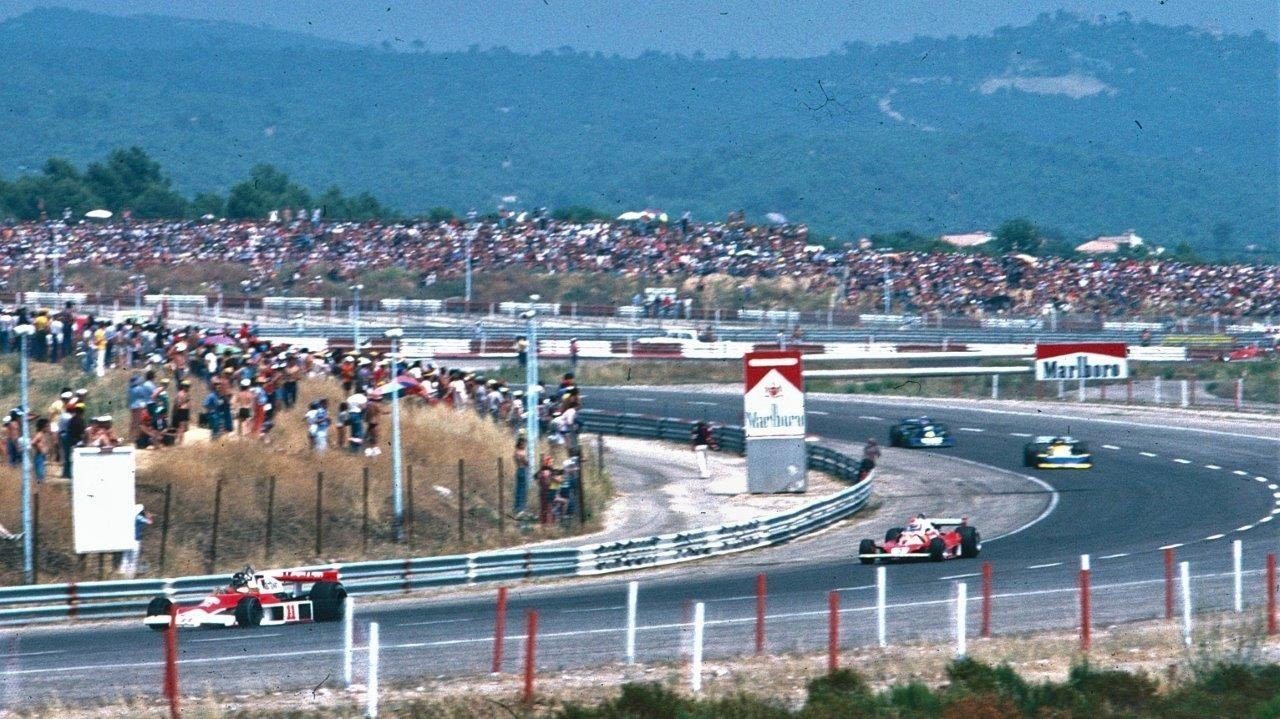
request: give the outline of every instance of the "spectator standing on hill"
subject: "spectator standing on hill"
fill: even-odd
[[[150,512],[146,511],[144,505],[137,503],[134,507],[134,530],[135,538],[131,548],[122,553],[121,562],[119,573],[124,575],[126,579],[134,579],[138,570],[141,553],[141,542],[146,527],[154,523],[153,517]]]
[[[70,415],[67,419],[65,430],[60,438],[63,444],[63,458],[62,477],[68,479],[72,479],[74,449],[86,440],[87,428],[85,417],[85,405],[80,403],[71,405]]]
[[[515,469],[514,512],[518,515],[526,511],[527,505],[528,477],[528,470],[529,458],[527,448],[527,442],[525,438],[521,437],[516,440],[513,456],[513,462]]]
[[[552,510],[558,485],[554,485],[554,468],[552,456],[544,456],[541,461],[541,465],[538,469],[536,479],[539,495],[539,521],[543,526],[550,525],[552,517]]]

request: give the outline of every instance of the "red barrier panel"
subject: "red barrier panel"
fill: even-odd
[[[766,600],[766,575],[760,572],[756,579],[756,614],[755,637],[755,651],[757,655],[762,655],[764,651]]]
[[[1165,619],[1172,620],[1174,616],[1175,599],[1174,588],[1174,571],[1175,563],[1174,548],[1164,548],[1164,578],[1165,600]]]
[[[165,657],[164,694],[168,700],[171,719],[180,719],[180,709],[179,705],[180,693],[177,665],[177,615],[178,609],[176,604],[171,604],[169,610],[170,624],[165,631]]]
[[[839,667],[839,613],[840,601],[838,592],[833,590],[829,592],[828,598],[829,610],[828,645],[828,673],[835,673]]]
[[[522,700],[526,705],[532,702],[534,690],[534,682],[536,638],[538,615],[537,610],[529,609],[526,614],[526,644],[524,660],[524,671]]]
[[[1084,562],[1079,574],[1080,610],[1080,645],[1082,651],[1089,652],[1091,645],[1091,611],[1090,588],[1090,570],[1086,567],[1088,562]]]
[[[1266,561],[1267,589],[1267,630],[1269,635],[1275,635],[1277,631],[1276,595],[1277,587],[1277,578],[1276,557],[1274,553],[1268,553]]]
[[[990,628],[991,612],[992,590],[992,577],[993,571],[990,562],[984,562],[982,566],[982,607],[981,630],[981,638],[990,638],[991,634]]]
[[[507,601],[507,587],[498,587],[497,603],[495,619],[494,640],[492,668],[492,673],[500,673],[502,669]]]

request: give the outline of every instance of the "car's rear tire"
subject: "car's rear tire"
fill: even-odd
[[[157,616],[165,616],[169,615],[173,602],[167,597],[159,596],[150,600],[146,612],[146,617]],[[153,624],[148,625],[153,631],[162,631],[167,629],[167,625]]]
[[[260,600],[256,597],[244,597],[237,605],[235,611],[235,618],[237,625],[243,628],[247,628],[258,627],[263,619],[264,611]]]
[[[896,542],[901,536],[903,529],[899,527],[894,527],[886,531],[885,540],[887,542]]]
[[[895,447],[899,446],[900,442],[900,434],[896,427],[890,429],[889,436],[889,443],[891,447]]]
[[[879,554],[879,551],[872,539],[861,539],[859,546],[859,555],[866,555]],[[873,558],[865,556],[860,556],[859,559],[862,564],[873,564],[876,560]]]
[[[1024,453],[1024,466],[1028,467],[1032,467],[1036,464],[1034,451],[1029,450],[1025,450]]]
[[[312,603],[313,619],[318,622],[336,621],[342,618],[344,602],[347,596],[345,589],[341,583],[321,581],[314,584],[309,593],[308,597]]]
[[[960,556],[963,558],[976,558],[980,552],[980,535],[976,528],[969,526],[962,526],[957,529],[960,537]]]
[[[930,542],[928,546],[928,552],[930,561],[936,562],[941,561],[945,558],[946,545],[943,539],[939,537],[934,537]]]

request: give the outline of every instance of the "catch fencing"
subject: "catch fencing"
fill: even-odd
[[[356,596],[410,591],[423,588],[565,576],[587,576],[711,557],[782,543],[808,534],[854,514],[866,504],[873,478],[859,478],[857,461],[834,450],[810,444],[810,466],[852,484],[847,489],[781,513],[742,522],[616,542],[595,543],[565,548],[516,548],[459,555],[384,560],[327,565],[300,569],[338,568],[350,594]],[[181,603],[201,598],[213,587],[226,583],[226,575],[212,574],[180,578],[64,583],[0,588],[0,625],[79,618],[141,616],[151,598],[162,594]],[[688,442],[695,423],[689,421],[635,414],[616,415],[587,410],[579,414],[586,432]],[[720,426],[714,432],[724,451],[743,452],[744,441],[741,427]]]

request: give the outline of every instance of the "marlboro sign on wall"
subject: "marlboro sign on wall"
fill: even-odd
[[[766,351],[745,354],[744,421],[745,435],[748,439],[759,438],[805,437],[805,405],[802,374],[801,353],[792,351]]]
[[[1128,377],[1127,348],[1124,343],[1084,343],[1036,344],[1035,374],[1036,380],[1099,380],[1124,379]]]

